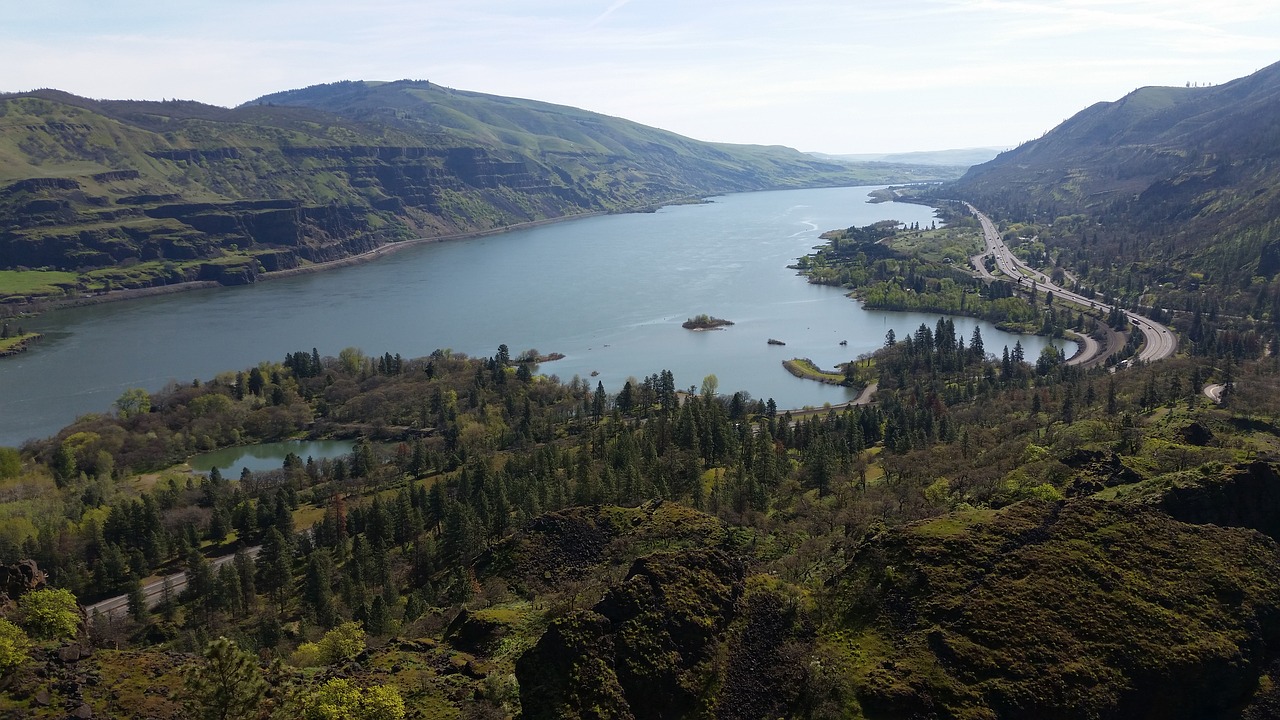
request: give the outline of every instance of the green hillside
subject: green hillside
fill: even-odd
[[[423,81],[388,83],[346,82],[277,94],[233,110],[190,102],[95,101],[49,90],[0,97],[0,268],[77,272],[77,281],[24,282],[52,288],[47,297],[204,280],[230,284],[253,282],[259,275],[345,258],[409,239],[498,230],[522,223],[593,213],[645,209],[684,198],[759,189],[883,182],[939,177],[939,171],[905,166],[860,166],[819,160],[789,149],[704,143],[633,123],[572,108],[446,89]],[[19,288],[0,285],[0,298],[27,298]]]
[[[237,718],[868,718],[1265,718],[1280,706],[1280,464],[1257,459],[1280,452],[1279,401],[1272,361],[1177,358],[1114,373],[961,352],[945,321],[877,351],[864,365],[878,383],[877,404],[795,416],[743,395],[683,394],[665,370],[630,383],[616,393],[534,374],[503,346],[489,359],[441,351],[417,360],[345,349],[336,359],[305,351],[151,395],[131,390],[109,412],[87,415],[51,437],[0,453],[0,586],[20,601],[0,611],[0,718],[137,717],[178,720],[225,708],[225,699],[194,680],[223,636],[248,656],[229,692],[252,694],[255,676],[267,687]],[[278,469],[204,476],[184,464],[194,452],[305,435],[355,437],[351,453],[322,461],[288,456]],[[71,633],[49,633],[38,614],[24,611],[19,561],[27,557],[83,604],[132,594],[125,610],[71,617]],[[385,694],[382,710],[318,712],[323,701],[361,703],[355,692]],[[1200,381],[1234,376],[1237,388],[1223,406],[1200,395]],[[185,570],[192,581],[167,592],[155,578]],[[160,584],[154,607],[143,607],[140,588]],[[212,558],[240,556],[215,569]]]
[[[1208,313],[1219,310],[1238,315],[1278,317],[1280,298],[1270,287],[1280,266],[1280,67],[1275,65],[1217,87],[1144,87],[1115,102],[1097,103],[1044,135],[977,167],[939,193],[939,197],[962,197],[996,213],[1008,223],[1024,223],[1023,236],[1036,235],[1046,249],[1090,286],[1129,305]]]

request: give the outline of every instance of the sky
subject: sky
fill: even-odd
[[[1038,137],[1080,110],[1148,85],[1220,84],[1280,61],[1280,2],[1271,0],[577,0],[18,0],[0,0],[0,92],[52,87],[88,97],[118,99],[189,99],[230,107],[273,92],[340,80],[423,79],[454,88],[548,101],[626,118],[702,140],[776,145],[836,154],[879,153],[978,147],[1009,147]]]

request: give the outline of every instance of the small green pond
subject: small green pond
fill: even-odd
[[[315,460],[330,459],[350,454],[354,446],[354,440],[313,440],[309,441],[285,441],[227,448],[193,457],[188,463],[197,471],[209,472],[216,466],[223,475],[237,475],[244,467],[253,472],[282,469],[286,455],[293,453],[305,462],[309,457]]]

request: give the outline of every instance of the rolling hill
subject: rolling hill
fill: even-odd
[[[423,81],[337,83],[271,95],[232,110],[188,101],[96,101],[52,90],[0,96],[0,269],[46,269],[78,273],[75,283],[59,280],[46,287],[50,294],[144,287],[200,280],[232,284],[253,282],[257,275],[350,257],[404,240],[498,230],[522,223],[600,212],[632,211],[710,194],[778,188],[885,182],[939,177],[938,169],[823,161],[787,148],[704,143],[624,120],[561,106],[454,90]]]

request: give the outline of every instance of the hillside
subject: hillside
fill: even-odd
[[[1238,390],[1225,406],[1204,399],[1196,381],[1223,372],[1216,361],[1179,358],[1116,373],[955,353],[942,323],[875,353],[879,403],[795,417],[743,396],[683,395],[665,370],[609,394],[578,380],[563,384],[512,361],[505,345],[490,359],[442,351],[417,360],[345,350],[337,359],[307,352],[117,403],[117,412],[86,415],[53,437],[0,454],[0,587],[19,603],[0,602],[0,688],[0,718],[128,717],[187,718],[217,710],[219,698],[192,680],[224,636],[243,654],[241,693],[266,686],[240,718],[815,718],[1274,718],[1280,651],[1280,465],[1280,429],[1273,424],[1280,398],[1269,359],[1237,365]],[[275,470],[197,476],[183,461],[205,448],[285,439],[299,434],[359,436],[348,455],[316,460],[291,455]],[[22,558],[33,558],[52,583],[83,603],[129,594],[128,611],[93,615],[70,633],[48,633],[22,606],[30,588],[13,580]],[[360,704],[356,691],[385,699],[383,712],[318,712],[322,699]],[[167,591],[156,577],[188,570],[188,585]],[[150,607],[139,595],[144,582],[162,585]]]
[[[25,268],[75,272],[74,281],[55,275],[43,286],[27,277],[23,283],[51,296],[202,280],[230,284],[253,282],[257,275],[350,257],[407,239],[496,230],[524,223],[591,213],[644,209],[685,198],[769,188],[882,182],[937,176],[936,171],[898,166],[856,167],[846,163],[822,161],[789,149],[703,143],[660,130],[572,108],[452,90],[424,82],[347,82],[281,93],[232,110],[185,101],[96,101],[48,90],[0,98],[0,271]],[[11,295],[10,302],[41,294],[15,290],[0,277],[0,295]]]
[[[1053,254],[1060,254],[1089,284],[1130,304],[1210,311],[1199,290],[1213,287],[1211,301],[1234,314],[1251,313],[1276,301],[1270,293],[1261,292],[1280,269],[1280,225],[1280,63],[1225,84],[1207,87],[1149,87],[1138,89],[1118,101],[1094,104],[1039,138],[970,169],[965,176],[940,192],[938,197],[962,197],[999,214],[1005,221],[1030,224],[1024,235],[1037,235]]]

